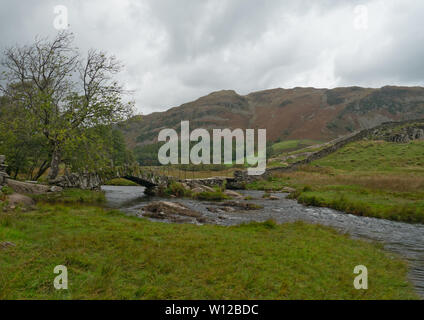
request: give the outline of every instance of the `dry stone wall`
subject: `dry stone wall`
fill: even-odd
[[[417,120],[410,120],[398,122],[387,122],[373,128],[363,130],[356,134],[343,139],[332,145],[311,155],[305,159],[294,163],[288,167],[282,168],[276,168],[268,169],[264,176],[266,177],[275,172],[292,171],[303,165],[307,164],[324,157],[337,151],[346,145],[350,143],[362,140],[384,140],[389,142],[402,143],[408,143],[411,141],[419,139],[424,139],[424,119],[419,119]]]

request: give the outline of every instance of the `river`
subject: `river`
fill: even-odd
[[[401,255],[408,261],[410,267],[409,276],[419,295],[424,299],[424,224],[411,224],[366,217],[355,216],[327,208],[307,207],[300,204],[294,200],[286,199],[287,194],[280,193],[275,194],[279,199],[274,201],[262,199],[263,191],[238,191],[244,195],[249,196],[255,199],[247,201],[263,206],[263,209],[253,211],[212,213],[206,208],[217,205],[215,203],[186,199],[165,199],[169,201],[173,201],[182,203],[194,210],[199,212],[217,225],[235,225],[252,221],[264,221],[272,219],[279,223],[301,221],[329,226],[333,227],[356,238],[369,239],[383,243],[385,249]],[[108,186],[103,186],[107,201],[107,205],[112,208],[117,208],[129,214],[135,214],[140,212],[140,208],[155,200],[165,200],[164,198],[144,196],[144,187]]]

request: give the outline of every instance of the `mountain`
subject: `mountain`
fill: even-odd
[[[179,129],[181,120],[190,120],[190,130],[201,127],[206,129],[225,128],[250,128],[254,129],[263,128],[267,129],[267,137],[268,143],[282,140],[301,139],[309,139],[327,141],[357,130],[373,127],[384,122],[424,118],[424,87],[403,87],[387,86],[379,89],[355,87],[347,87],[331,89],[300,88],[286,89],[281,88],[255,92],[245,95],[240,95],[231,90],[215,92],[191,102],[170,109],[164,112],[158,112],[131,119],[120,126],[130,148],[134,148],[154,144],[157,140],[159,131],[165,128]]]

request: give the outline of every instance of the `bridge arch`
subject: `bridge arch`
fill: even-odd
[[[134,176],[127,175],[129,176],[122,176],[122,178],[133,182],[141,186],[148,188],[152,188],[157,187],[157,184],[154,183],[145,179]]]

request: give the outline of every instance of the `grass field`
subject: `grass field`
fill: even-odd
[[[100,208],[83,205],[39,204],[35,211],[6,213],[0,214],[0,241],[10,241],[16,245],[0,250],[0,299],[274,299],[413,299],[417,298],[406,278],[407,268],[405,263],[371,243],[352,239],[329,228],[301,223],[277,225],[272,222],[258,223],[236,227],[203,226],[156,223]],[[355,265],[367,265],[369,274],[369,290],[356,290],[353,286]],[[52,283],[57,275],[52,271],[56,265],[65,265],[68,269],[69,290],[55,290]]]
[[[310,165],[306,166],[295,172],[277,173],[270,179],[256,182],[250,185],[249,188],[267,190],[279,190],[285,186],[295,187],[297,191],[293,196],[306,205],[325,206],[355,214],[408,222],[424,223],[424,141],[417,141],[406,144],[400,144],[378,141],[362,141],[347,145],[335,153],[314,162]]]
[[[314,162],[316,165],[333,168],[345,172],[352,172],[357,173],[362,172],[379,173],[377,172],[385,173],[416,174],[424,177],[424,141],[415,141],[405,144],[400,144],[381,141],[362,141],[350,144],[341,149],[337,152]]]
[[[305,140],[291,140],[283,141],[275,143],[272,145],[272,149],[274,153],[279,153],[292,151],[321,143],[320,141],[304,139]]]
[[[58,204],[56,203],[67,204],[82,204],[99,205],[105,202],[105,196],[103,192],[99,191],[95,191],[76,189],[64,189],[62,192],[42,194],[36,195],[37,194],[29,195],[38,202],[47,203],[51,203]]]

